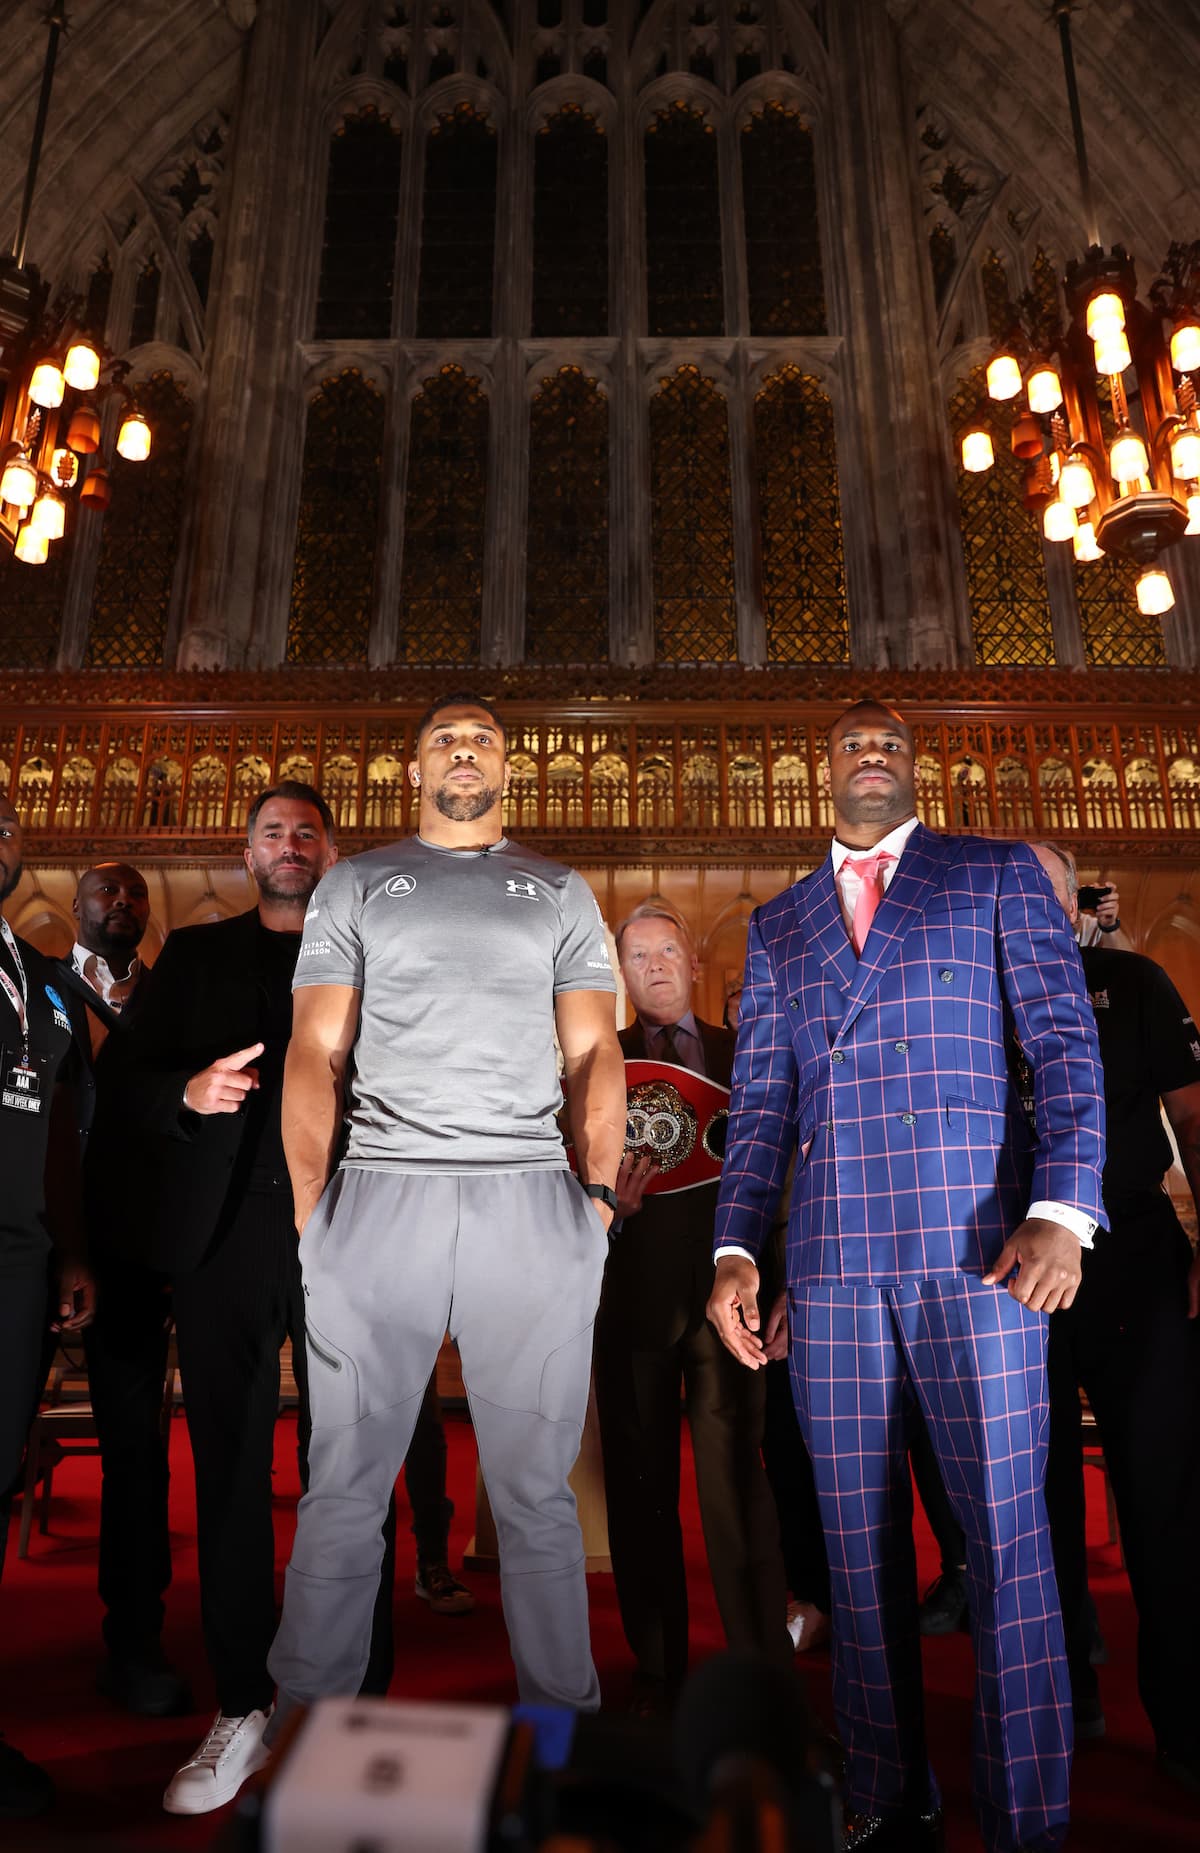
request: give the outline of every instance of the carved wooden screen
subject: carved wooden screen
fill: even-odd
[[[57,652],[70,540],[51,545],[47,561],[38,567],[18,561],[8,545],[0,546],[0,668],[46,668],[52,666]],[[80,512],[77,505],[71,519],[84,524],[86,531],[99,517]]]
[[[491,334],[497,179],[497,136],[491,122],[465,101],[438,119],[430,131],[426,153],[417,333],[424,337],[456,337],[485,336]]]
[[[534,213],[532,330],[535,335],[605,335],[608,329],[608,139],[594,119],[574,104],[568,104],[541,129],[534,141]]]
[[[721,234],[717,144],[715,132],[699,112],[680,101],[659,112],[647,130],[645,141],[645,202],[648,296],[648,327],[650,334],[721,334],[724,328]]]
[[[812,134],[795,112],[778,102],[770,102],[748,120],[741,138],[741,154],[746,260],[751,330],[757,334],[816,335],[826,333],[826,324]]]
[[[1036,517],[1027,512],[1021,501],[1025,467],[1013,456],[1010,443],[1011,411],[987,398],[982,366],[969,373],[952,398],[949,407],[950,428],[957,441],[968,422],[978,413],[991,433],[995,457],[993,468],[978,474],[957,470],[959,514],[968,591],[978,661],[991,665],[1045,666],[1054,661],[1051,618],[1040,534]]]
[[[1135,586],[1141,569],[1132,561],[1106,555],[1101,561],[1075,564],[1076,594],[1087,662],[1098,667],[1162,666],[1166,660],[1161,618],[1142,615],[1137,606]]]
[[[380,478],[384,420],[384,396],[354,368],[325,380],[308,407],[287,648],[289,663],[353,665],[367,660],[380,506]]]
[[[401,134],[374,107],[368,107],[346,119],[335,132],[330,147],[315,331],[317,338],[388,338],[391,328],[402,143]]]
[[[579,368],[567,367],[542,382],[531,406],[525,660],[540,663],[597,663],[606,660],[608,651],[608,591],[609,411],[607,399]]]
[[[134,464],[115,455],[111,471],[112,504],[104,519],[86,660],[89,666],[152,667],[161,664],[187,489],[187,463],[194,408],[188,394],[168,372],[159,372],[137,387],[137,400],[153,431],[153,447],[148,460]]]
[[[780,663],[845,663],[849,657],[840,508],[832,405],[816,380],[790,366],[765,381],[755,401],[755,437],[760,510],[768,659]]]
[[[428,664],[470,663],[479,660],[485,525],[489,405],[479,381],[451,364],[423,384],[412,405],[397,659],[401,662]]]
[[[690,364],[662,384],[650,401],[653,571],[656,658],[661,661],[726,662],[736,659],[736,624],[727,414],[726,403],[713,384]]]

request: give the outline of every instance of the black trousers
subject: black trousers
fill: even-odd
[[[799,1426],[792,1395],[788,1359],[766,1365],[765,1404],[762,1456],[777,1513],[787,1583],[795,1600],[811,1603],[828,1616],[832,1606],[828,1561],[811,1460]]]
[[[3,1569],[14,1494],[17,1487],[29,1427],[36,1409],[53,1346],[48,1334],[52,1277],[48,1262],[34,1261],[29,1267],[0,1275],[0,1575]]]
[[[679,1510],[681,1383],[685,1386],[701,1516],[710,1571],[728,1645],[734,1652],[763,1654],[782,1665],[790,1664],[792,1651],[785,1624],[786,1589],[776,1513],[760,1457],[765,1387],[760,1373],[749,1372],[727,1352],[705,1319],[689,1329],[675,1346],[635,1351],[603,1316],[596,1327],[595,1380],[603,1450],[610,1550],[623,1628],[642,1678],[674,1690],[686,1676],[688,1655],[688,1603]]]
[[[1170,1754],[1191,1755],[1200,1736],[1200,1606],[1196,1599],[1197,1542],[1200,1537],[1200,1324],[1186,1317],[1190,1245],[1165,1195],[1126,1210],[1110,1202],[1111,1229],[1084,1258],[1083,1283],[1073,1307],[1051,1318],[1049,1352],[1051,1422],[1046,1492],[1074,1695],[1095,1694],[1095,1671],[1090,1667],[1080,1403],[1077,1386],[1082,1385],[1094,1414],[1116,1506],[1128,1575],[1138,1617],[1138,1690],[1160,1747]]]
[[[97,1294],[95,1319],[84,1335],[90,1390],[101,1454],[102,1482],[98,1589],[104,1606],[103,1634],[110,1651],[135,1653],[160,1635],[164,1614],[163,1598],[172,1578],[168,1517],[169,1465],[161,1422],[171,1300],[167,1280],[142,1265],[115,1256],[101,1239],[92,1245]]]

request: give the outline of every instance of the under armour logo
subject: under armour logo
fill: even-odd
[[[530,881],[519,881],[510,877],[506,882],[506,892],[511,895],[537,899],[538,892],[534,883]]]

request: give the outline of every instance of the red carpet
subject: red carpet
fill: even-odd
[[[176,1416],[172,1442],[175,1573],[166,1632],[167,1651],[192,1680],[200,1709],[193,1718],[154,1722],[130,1718],[94,1693],[94,1677],[101,1656],[96,1578],[98,1471],[92,1458],[67,1459],[56,1471],[50,1536],[35,1534],[29,1560],[17,1561],[15,1522],[0,1599],[3,1631],[1,1727],[20,1748],[50,1768],[61,1790],[58,1809],[43,1822],[0,1829],[0,1844],[16,1853],[26,1848],[192,1849],[209,1847],[224,1816],[175,1819],[161,1812],[161,1792],[176,1766],[195,1747],[215,1708],[199,1634],[191,1468],[185,1422]],[[1200,1845],[1199,1804],[1156,1774],[1150,1734],[1136,1697],[1133,1618],[1127,1585],[1105,1534],[1101,1475],[1090,1470],[1093,1589],[1111,1658],[1100,1674],[1109,1736],[1077,1753],[1074,1781],[1073,1853],[1123,1853],[1129,1848],[1180,1850]],[[508,1701],[514,1694],[495,1576],[471,1574],[479,1605],[469,1619],[438,1619],[412,1595],[412,1540],[405,1531],[398,1579],[396,1691],[415,1696]],[[949,1853],[975,1853],[967,1785],[971,1654],[965,1635],[926,1643],[930,1748],[946,1796]],[[630,1673],[610,1577],[591,1578],[593,1640],[606,1702],[620,1707],[630,1695]],[[692,1641],[696,1660],[722,1647],[689,1475],[685,1519],[693,1606]],[[450,1491],[457,1509],[451,1555],[456,1565],[473,1527],[474,1445],[466,1417],[449,1415]],[[278,1561],[281,1571],[289,1550],[296,1486],[293,1419],[282,1419],[276,1455]],[[829,1719],[828,1658],[822,1654],[800,1659],[815,1708]],[[935,1553],[922,1521],[919,1539],[922,1578],[936,1575]]]

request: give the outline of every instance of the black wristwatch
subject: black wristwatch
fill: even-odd
[[[604,1203],[608,1207],[616,1214],[618,1207],[618,1199],[615,1190],[611,1187],[601,1183],[583,1184],[584,1193],[591,1198]]]

